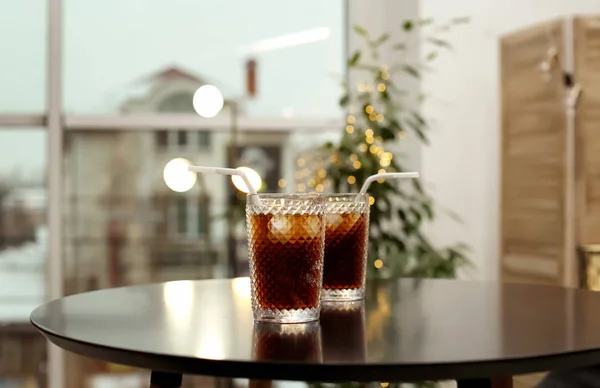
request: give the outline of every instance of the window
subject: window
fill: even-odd
[[[177,233],[179,234],[186,235],[188,232],[188,198],[185,196],[176,196],[175,199],[175,204],[177,224]]]
[[[197,223],[197,227],[198,235],[203,236],[208,233],[210,219],[209,218],[209,200],[205,197],[200,197],[197,204],[198,212]]]
[[[180,130],[178,131],[177,132],[177,142],[178,146],[183,147],[187,146],[188,142],[188,132],[184,130]]]
[[[164,149],[168,147],[169,139],[169,132],[165,130],[161,130],[156,132],[155,136],[156,142],[156,147],[160,149]]]
[[[210,131],[203,131],[201,130],[197,132],[198,142],[198,146],[201,148],[209,148],[211,145],[211,135]]]

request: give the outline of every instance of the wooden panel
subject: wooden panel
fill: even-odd
[[[600,244],[600,17],[577,17],[574,22],[575,54],[575,80],[582,85],[583,89],[577,109],[577,115],[575,121],[576,145],[576,186],[577,190],[576,209],[576,219],[577,241],[580,245],[585,244]]]
[[[514,281],[559,284],[563,284],[563,258],[565,239],[564,212],[566,114],[565,116],[563,76],[559,66],[555,67],[545,79],[540,70],[541,63],[546,59],[549,47],[556,47],[559,57],[563,57],[563,22],[551,22],[504,37],[501,42],[502,138],[501,184],[502,190],[501,225],[501,276],[503,281]]]

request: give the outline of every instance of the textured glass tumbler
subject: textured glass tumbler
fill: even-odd
[[[247,196],[246,212],[253,315],[255,320],[260,322],[293,323],[307,322],[319,319],[321,292],[323,273],[325,212],[324,197],[319,194],[251,194]]]
[[[369,194],[331,194],[326,196],[326,236],[324,266],[323,299],[328,301],[339,300],[345,301],[364,299],[368,245],[369,213]]]

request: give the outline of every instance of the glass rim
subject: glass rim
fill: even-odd
[[[249,193],[248,192],[247,197],[255,197],[269,199],[302,199],[319,198],[323,198],[325,197],[323,193],[259,193],[255,194]]]
[[[324,196],[329,198],[330,197],[356,197],[360,196],[361,197],[365,196],[369,196],[369,193],[324,193]]]

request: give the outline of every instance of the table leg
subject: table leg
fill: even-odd
[[[513,388],[512,377],[497,377],[495,378],[485,379],[463,380],[457,380],[457,388]]]
[[[182,374],[156,371],[151,371],[150,388],[180,388],[182,383]]]

